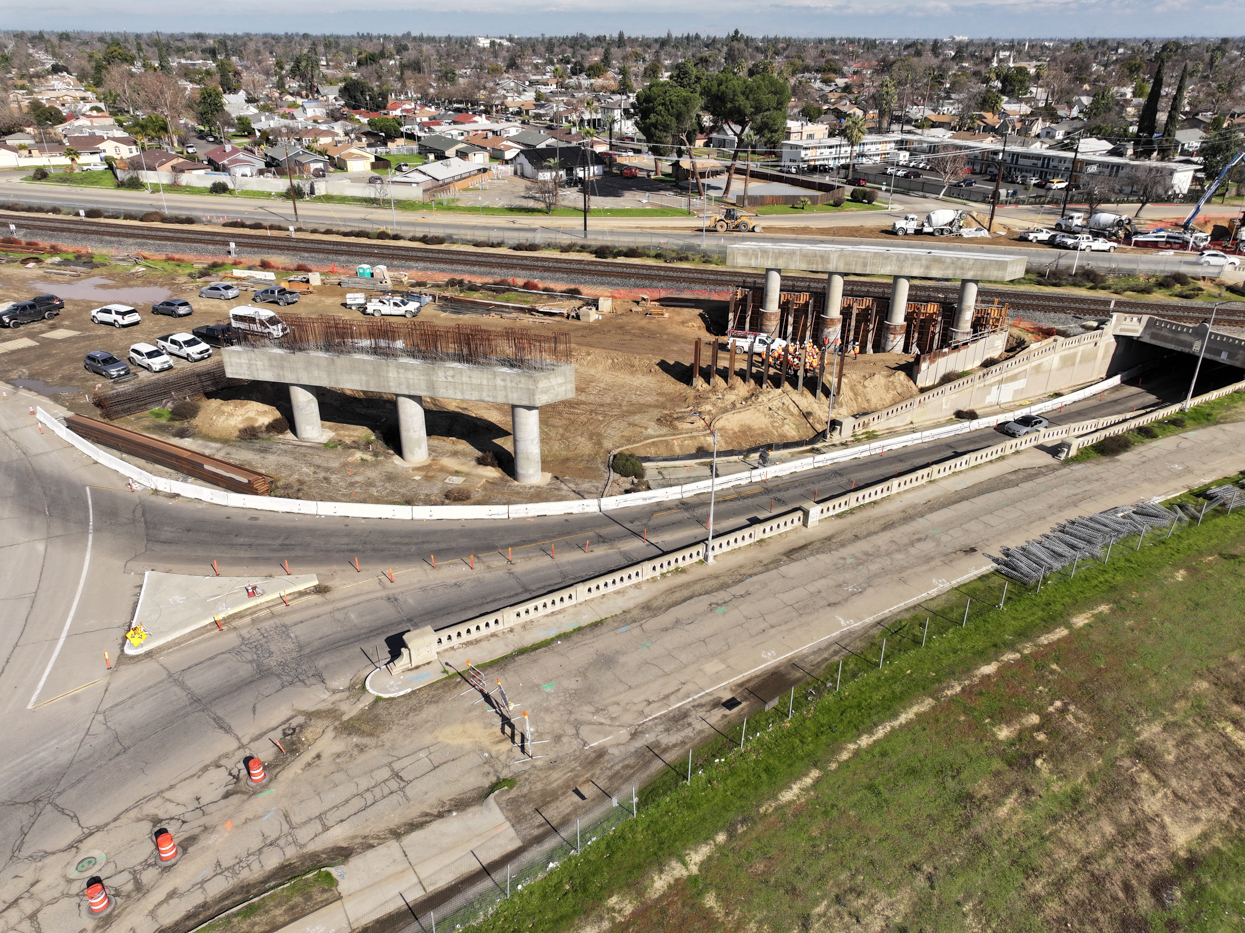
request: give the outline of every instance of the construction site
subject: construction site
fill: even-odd
[[[429,460],[415,466],[402,461],[393,394],[331,386],[318,396],[325,435],[315,443],[299,440],[291,429],[295,419],[286,385],[226,377],[218,349],[212,359],[194,365],[179,361],[173,371],[106,385],[81,366],[84,353],[103,348],[124,359],[129,346],[175,329],[222,321],[264,283],[233,279],[244,293],[229,303],[196,297],[208,278],[188,264],[178,269],[159,262],[133,269],[109,266],[56,276],[41,264],[0,266],[0,288],[11,297],[55,291],[67,304],[57,321],[26,326],[18,339],[0,342],[0,363],[7,379],[52,396],[76,412],[166,440],[269,476],[275,494],[296,498],[381,502],[462,501],[485,502],[601,495],[610,452],[629,448],[646,457],[686,453],[711,446],[693,411],[712,419],[725,447],[756,448],[809,438],[826,428],[826,400],[791,379],[748,379],[693,378],[695,344],[719,348],[726,361],[728,333],[744,324],[745,306],[760,300],[745,288],[726,299],[599,298],[480,287],[457,279],[453,285],[409,275],[438,297],[421,311],[416,326],[439,329],[470,328],[479,335],[527,334],[534,343],[551,342],[575,370],[575,396],[546,406],[541,421],[544,485],[520,488],[507,476],[514,453],[508,406],[497,403],[429,398],[425,404]],[[916,394],[909,353],[863,353],[843,366],[836,405],[852,413],[885,407]],[[298,303],[275,310],[292,323],[314,320],[348,330],[360,324],[396,326],[391,319],[367,318],[343,306],[347,290],[327,283],[302,291]],[[821,295],[784,294],[782,327],[807,340],[808,314],[817,314]],[[119,301],[139,308],[142,322],[126,329],[100,328],[86,320],[91,308]],[[150,303],[172,296],[191,300],[195,313],[178,323],[145,313]],[[886,300],[848,299],[861,304],[854,328],[868,336]],[[170,407],[178,398],[198,401],[197,413],[184,421],[169,417]],[[637,481],[614,477],[610,493],[635,488]],[[383,338],[370,344],[373,351],[395,343]],[[934,312],[917,312],[922,322]]]

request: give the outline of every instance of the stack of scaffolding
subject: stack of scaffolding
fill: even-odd
[[[1077,518],[1059,525],[1036,541],[1028,541],[1019,548],[1002,548],[1002,557],[990,555],[999,573],[1029,585],[1035,584],[1049,575],[1086,558],[1103,559],[1105,549],[1125,538],[1142,534],[1151,528],[1171,526],[1174,522],[1187,522],[1190,518],[1183,510],[1169,509],[1154,503],[1143,503],[1131,508],[1118,508]]]

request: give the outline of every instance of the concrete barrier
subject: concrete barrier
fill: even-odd
[[[164,492],[224,506],[308,515],[428,521],[439,520],[505,520],[514,518],[603,512],[708,494],[712,484],[706,480],[656,490],[592,499],[495,505],[441,505],[417,506],[315,501],[244,495],[156,476],[109,453],[69,430],[62,422],[39,407],[36,417],[58,436],[94,460],[138,484]],[[885,452],[990,427],[1026,414],[1040,414],[1103,392],[1140,372],[1140,367],[1054,399],[1050,399],[998,416],[941,426],[856,446],[718,478],[717,491],[757,483],[832,464],[879,456]],[[1130,417],[1124,414],[1100,420],[1095,430]]]

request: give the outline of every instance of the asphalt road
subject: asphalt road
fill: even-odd
[[[241,757],[250,741],[287,721],[293,710],[313,709],[358,683],[387,642],[413,624],[445,625],[693,541],[704,533],[708,498],[612,513],[503,522],[413,523],[312,518],[248,512],[130,492],[115,476],[36,428],[26,398],[11,393],[0,405],[0,527],[5,528],[0,590],[8,623],[0,632],[0,730],[7,753],[0,763],[0,883],[14,864],[63,847],[224,756]],[[117,663],[119,637],[132,616],[143,571],[153,568],[205,575],[214,558],[224,574],[278,574],[285,558],[296,572],[318,572],[334,587],[331,594],[301,598],[279,613],[266,611],[221,633],[211,630],[139,659]],[[816,488],[819,498],[997,442],[994,431],[980,431],[938,443],[726,493],[717,501],[716,531],[726,533],[775,512],[807,502]],[[1057,423],[1142,407],[1182,394],[1179,385],[1120,388],[1051,418]],[[500,552],[516,547],[513,566]],[[381,573],[393,566],[396,585]],[[480,554],[473,572],[465,559]],[[426,558],[437,553],[436,571]]]

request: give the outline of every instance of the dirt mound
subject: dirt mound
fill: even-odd
[[[253,425],[263,427],[281,415],[275,407],[258,402],[247,400],[231,400],[209,399],[203,402],[195,423],[200,433],[204,435],[223,438],[235,438],[241,428]]]

